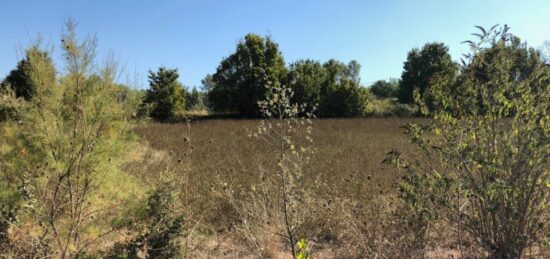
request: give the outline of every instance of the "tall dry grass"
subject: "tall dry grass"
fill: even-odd
[[[191,123],[191,137],[187,137],[188,125],[178,123],[171,124],[149,123],[139,126],[136,131],[143,141],[148,143],[150,156],[156,156],[156,163],[145,160],[129,165],[146,171],[152,179],[164,167],[169,167],[177,173],[179,163],[186,161],[190,169],[188,186],[189,190],[188,202],[195,215],[192,225],[197,227],[192,239],[194,255],[215,257],[246,256],[272,258],[290,256],[276,230],[283,222],[269,214],[271,209],[265,207],[274,198],[258,190],[266,179],[264,173],[277,168],[269,147],[256,139],[247,137],[249,133],[255,131],[259,120],[204,120]],[[315,213],[297,234],[308,239],[314,256],[322,258],[375,256],[380,257],[398,257],[405,254],[414,255],[407,243],[414,234],[400,218],[398,193],[396,186],[401,176],[394,167],[382,163],[388,150],[398,148],[409,154],[414,154],[414,148],[400,127],[413,120],[423,122],[425,119],[381,118],[363,119],[330,119],[314,120],[313,145],[315,152],[305,170],[313,172],[305,182],[309,191],[308,197],[314,197],[308,206],[315,207]],[[433,254],[440,255],[454,252],[453,241],[447,237],[449,233],[430,233],[430,240],[437,240],[429,246]],[[426,256],[424,252],[417,256]]]

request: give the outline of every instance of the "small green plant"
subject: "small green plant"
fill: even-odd
[[[312,256],[310,255],[309,248],[309,244],[307,240],[302,238],[303,239],[300,239],[296,246],[297,246],[298,249],[297,249],[295,258],[298,259],[312,259]]]
[[[430,174],[424,173],[419,161],[409,164],[401,157],[401,153],[397,150],[393,150],[388,153],[386,158],[383,162],[394,166],[404,171],[404,174],[398,187],[398,197],[401,202],[397,207],[394,217],[400,226],[399,240],[396,245],[401,252],[421,257],[425,257],[425,253],[430,241],[429,235],[435,224],[440,217],[438,209],[434,202],[439,197],[447,197],[445,192],[449,190],[450,182],[444,182],[449,180],[439,177],[435,177]],[[419,130],[417,125],[407,125],[408,132],[415,130]]]
[[[184,231],[184,219],[175,207],[176,202],[171,192],[172,186],[165,185],[159,187],[149,195],[147,202],[147,207],[143,214],[137,215],[130,220],[132,226],[127,226],[135,233],[140,233],[134,238],[128,241],[116,243],[106,255],[107,258],[135,258],[138,254],[142,254],[149,258],[183,258],[181,243],[181,239]]]

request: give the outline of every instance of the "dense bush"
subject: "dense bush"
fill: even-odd
[[[24,110],[26,103],[22,98],[17,98],[14,92],[8,86],[0,91],[0,122],[11,120],[15,120],[19,117],[19,113]]]
[[[465,64],[455,83],[450,86],[449,93],[457,98],[470,112],[480,114],[484,113],[488,109],[487,102],[480,95],[472,97],[473,93],[478,90],[467,88],[470,84],[486,85],[490,85],[495,88],[504,89],[503,96],[508,99],[515,99],[520,97],[514,89],[510,90],[505,87],[493,86],[491,84],[497,84],[492,76],[496,73],[505,73],[508,75],[502,75],[503,80],[507,80],[515,84],[529,83],[537,71],[544,70],[542,56],[534,49],[528,47],[526,43],[522,43],[517,36],[509,35],[493,45],[480,49],[476,52],[469,55],[472,62]],[[538,92],[545,91],[546,85],[533,86],[532,92]],[[503,63],[502,59],[506,60],[506,65],[501,67],[496,67],[495,64]],[[470,40],[466,42],[473,44]],[[512,115],[515,112],[511,111]]]
[[[287,81],[294,93],[292,100],[306,106],[318,108],[318,116],[325,117],[354,117],[361,116],[366,114],[366,107],[369,94],[367,90],[360,86],[359,72],[360,66],[355,60],[347,64],[342,63],[335,60],[331,60],[321,65],[319,62],[310,60],[302,60],[295,63],[291,64],[288,79]]]
[[[410,117],[419,116],[417,106],[410,104],[404,104],[400,103],[395,99],[382,99],[372,98],[368,101],[367,108],[367,116],[384,117]]]
[[[134,226],[130,228],[139,235],[130,240],[115,244],[106,254],[105,258],[135,258],[139,255],[145,255],[146,258],[179,258],[183,257],[180,237],[181,239],[184,229],[184,219],[175,207],[176,202],[171,191],[174,187],[165,186],[160,187],[150,194],[148,198],[146,211],[141,215],[136,215],[132,218],[137,222],[130,222]]]
[[[371,85],[369,89],[373,95],[380,99],[389,98],[397,98],[398,96],[399,87],[399,83],[396,79],[392,79],[388,81],[384,80],[379,80],[375,82]]]
[[[550,71],[540,64],[533,66],[531,71],[521,80],[511,74],[517,64],[514,56],[507,49],[515,40],[506,27],[498,29],[494,27],[489,30],[481,29],[478,42],[469,41],[472,53],[462,68],[482,67],[489,73],[478,73],[461,82],[459,95],[454,95],[446,77],[440,77],[434,80],[430,92],[436,109],[431,113],[417,92],[417,99],[423,111],[433,117],[430,125],[412,124],[406,126],[410,137],[430,159],[430,163],[405,163],[393,151],[391,160],[407,172],[401,188],[405,201],[416,214],[421,216],[426,223],[439,215],[453,223],[460,241],[466,232],[494,258],[521,258],[527,247],[542,243],[550,231],[550,216],[548,180],[550,176],[548,169],[548,159],[550,155],[549,101],[550,95]],[[464,100],[475,100],[473,106]],[[478,105],[483,104],[482,110]]]
[[[369,93],[367,89],[360,86],[356,83],[350,80],[343,79],[337,84],[331,85],[324,91],[323,100],[319,106],[319,110],[320,116],[327,117],[359,117],[365,115],[367,112],[367,103],[369,99]]]

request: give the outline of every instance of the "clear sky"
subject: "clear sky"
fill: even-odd
[[[474,24],[489,27],[497,23],[510,25],[512,32],[535,47],[541,46],[545,40],[550,40],[550,0],[452,0],[399,1],[395,0],[374,1],[364,0],[272,0],[197,0],[193,1],[141,0],[72,0],[60,1],[0,0],[0,79],[7,74],[21,57],[21,50],[32,42],[39,32],[47,44],[58,46],[64,20],[69,16],[78,22],[80,35],[96,34],[99,41],[99,57],[105,56],[108,50],[113,50],[128,76],[121,78],[138,78],[138,86],[147,87],[147,71],[162,66],[179,68],[181,81],[188,86],[200,86],[200,81],[206,74],[214,72],[221,59],[233,53],[237,41],[249,32],[271,36],[278,43],[287,63],[306,58],[324,61],[333,58],[346,62],[355,59],[362,65],[361,74],[363,85],[376,80],[400,76],[406,55],[411,48],[420,47],[426,42],[441,41],[447,44],[454,59],[458,59],[468,49],[460,42],[471,38],[470,33],[475,31]],[[58,58],[60,51],[55,51],[56,65],[61,63]]]

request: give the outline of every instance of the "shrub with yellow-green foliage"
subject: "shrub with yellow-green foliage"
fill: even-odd
[[[310,259],[312,258],[309,253],[308,249],[309,249],[308,245],[308,241],[305,239],[301,239],[297,244],[298,249],[297,253],[295,257],[298,259]]]
[[[17,98],[15,92],[11,88],[7,87],[0,90],[0,123],[4,121],[11,120],[16,120],[18,112],[25,106],[26,102],[21,98]]]
[[[376,98],[372,98],[368,101],[367,108],[367,114],[371,116],[382,117],[413,117],[418,115],[416,106],[409,104],[403,104],[398,102],[397,99],[392,98],[380,99]]]
[[[547,186],[550,179],[549,161],[550,153],[550,69],[540,64],[534,65],[531,72],[522,79],[515,67],[514,56],[507,48],[515,38],[508,31],[508,26],[498,29],[494,27],[489,30],[481,29],[478,42],[470,41],[471,53],[464,65],[459,83],[453,87],[443,78],[435,78],[430,93],[437,108],[431,113],[418,97],[424,112],[433,118],[429,125],[411,124],[407,127],[410,137],[431,160],[427,162],[406,163],[392,152],[389,160],[405,170],[406,174],[401,185],[401,194],[410,211],[417,213],[417,222],[422,221],[427,227],[434,218],[441,217],[452,223],[457,233],[457,239],[462,241],[465,232],[494,258],[520,258],[528,247],[539,245],[547,239],[550,232],[550,190]]]
[[[2,215],[1,225],[8,222],[0,248],[2,253],[16,257],[47,257],[66,258],[89,253],[114,236],[118,229],[109,223],[121,216],[124,206],[141,195],[142,191],[136,179],[118,169],[132,140],[128,115],[116,94],[118,89],[113,82],[116,71],[115,63],[109,62],[99,71],[94,69],[94,62],[96,42],[95,38],[87,38],[81,42],[77,40],[74,23],[70,19],[67,23],[67,32],[61,37],[66,72],[56,80],[57,72],[51,70],[44,60],[30,55],[27,74],[35,92],[34,98],[17,112],[18,121],[9,120],[0,124],[0,176]]]

